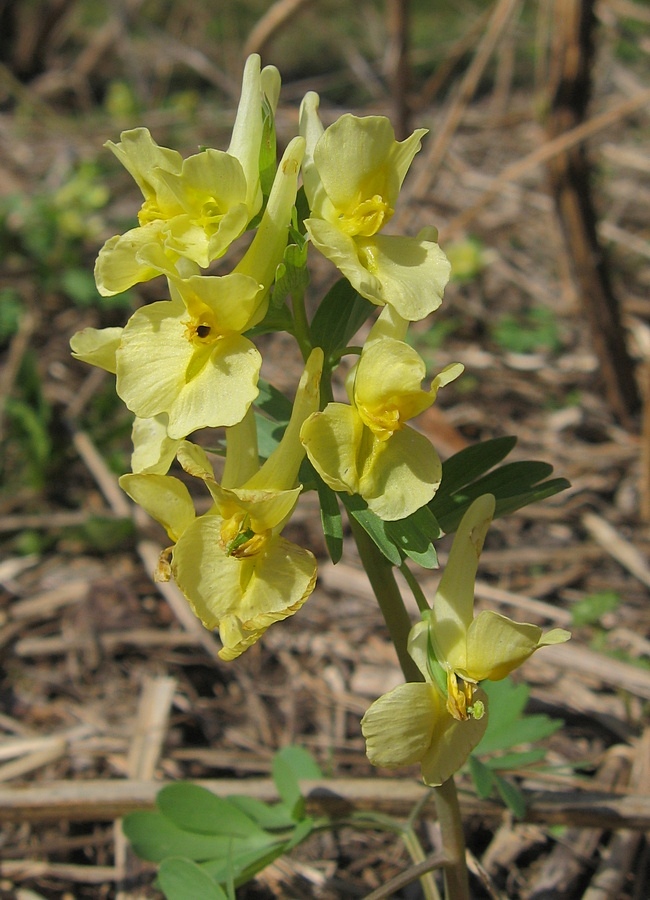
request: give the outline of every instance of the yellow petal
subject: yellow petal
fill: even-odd
[[[116,370],[116,352],[120,344],[123,328],[117,327],[98,329],[88,327],[74,334],[70,340],[70,345],[73,357],[85,362],[96,366],[114,374]]]
[[[548,643],[556,643],[566,641],[570,633],[558,628],[542,637],[542,629],[534,625],[515,622],[506,617],[492,611],[484,610],[474,620],[468,629],[467,638],[467,664],[465,672],[472,680],[479,681],[484,679],[499,680],[505,677],[529,658],[535,650]],[[462,676],[464,670],[458,670]]]
[[[260,69],[261,63],[259,54],[251,54],[246,60],[242,82],[242,89],[228,149],[228,153],[239,160],[245,177],[247,186],[246,203],[252,218],[258,211],[261,205],[262,197],[259,180],[259,161],[263,128],[262,107],[263,99],[262,92],[263,82],[273,110],[277,104],[279,89],[279,72],[273,67],[265,67],[263,80]]]
[[[314,163],[314,151],[318,141],[324,132],[324,128],[318,116],[319,98],[317,93],[310,91],[304,97],[301,103],[299,117],[299,134],[304,137],[306,142],[305,153],[302,165],[303,182],[310,209],[319,205],[319,195],[325,195],[322,187],[319,174]]]
[[[465,671],[469,664],[470,655],[466,645],[467,633],[473,618],[475,579],[481,550],[494,513],[495,503],[493,495],[485,494],[475,500],[464,514],[453,541],[449,557],[434,600],[431,621],[431,634],[436,656],[442,664],[456,671]]]
[[[387,302],[382,293],[382,286],[380,281],[374,274],[370,272],[366,264],[361,260],[359,248],[355,239],[342,231],[334,225],[323,219],[313,217],[305,220],[304,224],[313,244],[324,256],[330,260],[349,281],[357,292],[374,304],[382,306]]]
[[[375,278],[380,287],[375,299],[368,297],[372,302],[391,304],[401,316],[410,321],[420,321],[440,306],[444,290],[450,276],[450,265],[444,253],[436,243],[406,236],[379,235],[367,238],[356,238],[357,251],[362,264]]]
[[[357,468],[357,454],[364,426],[356,410],[348,405],[339,403],[329,403],[322,412],[315,413],[306,420],[301,428],[300,437],[310,460],[327,485],[335,491],[344,491],[351,494],[359,492],[359,476]]]
[[[180,441],[168,437],[167,430],[168,418],[165,413],[158,416],[145,419],[135,417],[132,429],[132,441],[134,448],[131,459],[131,468],[134,473],[166,474],[176,454]]]
[[[478,745],[488,726],[488,716],[486,712],[481,719],[470,718],[463,721],[456,720],[446,710],[438,719],[434,728],[430,746],[421,763],[423,780],[430,786],[436,786],[445,782],[463,766],[472,750]],[[487,697],[483,691],[479,689],[474,693],[474,699],[482,702],[487,710]]]
[[[381,697],[370,706],[361,720],[361,727],[366,743],[366,754],[373,765],[391,768],[420,762],[429,750],[434,732],[441,716],[446,714],[441,696],[434,686],[424,683],[408,683],[400,685]]]
[[[120,142],[116,144],[110,141],[106,142],[104,146],[108,147],[120,161],[137,183],[146,199],[155,195],[155,177],[154,170],[173,172],[181,171],[182,158],[177,151],[159,146],[152,138],[148,129],[140,127],[122,132]]]
[[[298,385],[289,422],[279,444],[262,466],[243,486],[249,489],[260,489],[282,491],[293,488],[297,482],[299,469],[306,451],[300,441],[300,431],[305,420],[319,409],[320,397],[320,381],[324,359],[323,350],[318,346],[311,351]]]
[[[524,623],[518,623],[492,611],[484,610],[474,620],[470,626],[467,636],[467,661],[465,669],[458,669],[459,675],[465,673],[473,680],[479,681],[485,679],[500,680],[522,664],[538,647],[542,631],[538,626]]]
[[[364,348],[357,366],[354,384],[354,400],[362,420],[380,439],[386,439],[407,421],[427,409],[434,402],[429,393],[422,390],[421,383],[427,373],[424,361],[414,349],[402,341],[387,337]]]
[[[181,301],[162,301],[142,307],[132,316],[124,330],[117,356],[117,392],[131,410],[140,418],[149,418],[165,412],[169,415],[168,434],[171,439],[179,439],[202,427],[230,426],[241,420],[258,393],[257,382],[262,357],[249,340],[237,334],[206,344],[193,342],[186,309]]]
[[[189,441],[183,441],[179,443],[177,455],[178,460],[185,472],[197,478],[207,481],[214,481],[214,471],[211,463],[204,449],[199,445]]]
[[[98,292],[103,296],[111,296],[124,291],[138,283],[150,280],[158,275],[159,271],[137,257],[139,252],[153,242],[161,242],[163,238],[163,220],[157,220],[145,226],[132,229],[123,234],[112,237],[102,247],[95,263],[94,276]],[[174,265],[175,255],[169,261],[170,268]]]
[[[257,534],[272,530],[281,530],[281,527],[293,512],[301,492],[301,486],[285,491],[239,488],[225,489],[216,482],[208,482],[208,486],[221,516],[225,519],[236,517],[242,512],[249,518],[251,530]]]
[[[172,541],[177,541],[186,529],[195,519],[194,505],[186,486],[176,478],[172,476],[153,474],[127,474],[120,477],[119,482],[123,490],[139,505],[163,526]]]
[[[403,179],[414,156],[420,147],[420,140],[426,130],[420,129],[400,144],[396,141],[392,125],[387,118],[380,116],[357,117],[347,114],[342,116],[323,133],[314,149],[314,161],[324,189],[333,206],[341,213],[353,216],[360,203],[375,196],[381,197],[392,212],[396,202]]]
[[[435,449],[426,437],[408,426],[394,433],[387,441],[379,441],[366,429],[371,439],[367,446],[371,448],[359,461],[361,470],[358,493],[366,500],[370,509],[386,522],[407,517],[432,499],[440,483],[442,468],[439,457]]]
[[[219,547],[222,520],[220,516],[203,516],[188,527],[174,549],[172,569],[174,577],[196,614],[207,628],[219,627],[224,645],[220,657],[232,660],[258,639],[271,624],[295,613],[312,593],[315,584],[317,564],[312,554],[278,536],[269,539],[259,554],[241,560],[225,554]]]

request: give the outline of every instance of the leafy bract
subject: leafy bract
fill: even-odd
[[[375,307],[370,302],[359,295],[345,278],[341,278],[330,290],[318,307],[311,324],[312,341],[323,348],[326,359],[346,347],[349,341],[372,313]]]
[[[436,494],[428,505],[446,534],[455,531],[464,513],[475,499],[483,494],[492,493],[496,498],[495,518],[508,514],[530,504],[554,495],[570,486],[565,478],[549,479],[553,466],[537,461],[517,461],[493,468],[507,456],[516,444],[516,437],[504,437],[487,441],[464,449],[443,463],[442,482]]]
[[[424,506],[406,518],[385,522],[367,508],[365,501],[359,495],[337,494],[349,513],[364,529],[386,558],[395,566],[400,566],[404,558],[408,557],[425,568],[436,568],[438,564],[437,555],[433,543],[442,533],[435,516],[428,507]]]
[[[330,489],[306,459],[306,463],[311,468],[316,484],[319,500],[322,526],[327,548],[331,559],[334,564],[340,561],[343,550],[343,527],[341,513],[336,493]]]

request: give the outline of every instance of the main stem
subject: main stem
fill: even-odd
[[[468,875],[465,854],[465,843],[459,804],[455,783],[452,776],[440,786],[433,788],[434,796],[444,851],[449,860],[444,867],[445,900],[470,900]]]
[[[398,658],[406,682],[417,682],[423,680],[423,676],[408,653],[408,638],[411,627],[411,622],[393,574],[393,566],[383,555],[364,529],[363,529],[350,514],[349,521],[362,563],[374,592],[396,650]]]
[[[408,637],[411,627],[411,622],[394,577],[393,566],[384,556],[366,532],[350,515],[350,524],[361,560],[380,607],[391,637],[393,641],[406,682],[423,681],[423,676],[408,653]],[[444,784],[433,788],[444,853],[448,860],[444,867],[445,900],[470,900],[468,877],[465,856],[465,842],[455,782],[451,776]]]

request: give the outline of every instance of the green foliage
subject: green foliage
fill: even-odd
[[[598,623],[602,616],[607,613],[615,611],[621,603],[620,595],[613,591],[602,591],[584,597],[572,605],[571,610],[572,621],[575,626],[592,625]]]
[[[0,459],[0,471],[6,484],[7,476],[11,470],[12,490],[17,482],[26,482],[30,487],[38,489],[44,486],[53,451],[53,441],[50,433],[51,409],[43,393],[35,355],[31,350],[23,355],[13,396],[7,397],[4,404],[4,413],[6,421],[6,434],[4,451]]]
[[[485,254],[482,242],[472,237],[468,237],[463,240],[449,243],[445,245],[445,252],[451,264],[451,280],[461,283],[471,282],[479,276],[485,267]]]
[[[300,789],[299,780],[321,778],[322,772],[308,753],[299,747],[286,747],[275,755],[273,762],[273,777],[281,801],[271,805],[247,796],[218,797],[206,789],[194,784],[179,782],[164,787],[157,796],[157,811],[139,811],[128,815],[124,821],[124,832],[141,858],[160,863],[158,882],[168,900],[194,900],[198,897],[220,900],[225,897],[224,888],[241,885],[309,835],[316,824],[305,814],[305,802]]]
[[[522,745],[535,743],[555,733],[564,723],[560,720],[552,719],[544,714],[528,715],[524,712],[530,692],[525,682],[517,685],[509,677],[497,682],[486,681],[481,684],[488,697],[488,725],[484,736],[469,758],[468,767],[478,796],[485,799],[496,792],[518,818],[525,814],[525,800],[520,790],[512,782],[505,779],[500,773],[533,765],[545,758],[544,748],[519,749]]]
[[[525,506],[551,496],[569,487],[569,482],[563,478],[548,479],[553,467],[546,463],[531,461],[509,463],[494,469],[511,451],[516,443],[516,437],[503,437],[486,441],[464,449],[444,462],[441,486],[428,506],[445,534],[455,531],[463,515],[474,499],[486,493],[493,493],[496,499],[495,518],[511,513]]]
[[[365,530],[386,558],[394,565],[399,567],[407,556],[424,568],[436,568],[438,564],[437,554],[433,542],[442,535],[439,524],[429,508],[423,506],[409,517],[395,521],[384,521],[367,508],[366,502],[357,495],[349,495],[341,493],[339,497],[349,513]]]
[[[358,294],[346,279],[341,278],[330,290],[320,303],[311,323],[311,334],[314,345],[322,347],[326,360],[336,361],[338,356],[361,326],[370,316],[376,307]]]
[[[12,194],[0,198],[0,253],[9,271],[13,269],[30,272],[41,290],[60,293],[77,306],[101,305],[105,307],[123,307],[131,304],[131,294],[123,294],[116,298],[99,298],[88,263],[87,252],[96,250],[96,243],[104,228],[103,210],[109,199],[108,188],[100,182],[97,165],[89,163],[82,163],[69,173],[69,177],[53,190],[44,184],[28,194]],[[0,341],[2,337],[3,324],[0,319]]]
[[[558,352],[562,346],[558,325],[553,312],[545,307],[533,307],[525,313],[519,315],[503,314],[492,328],[492,336],[502,349],[512,352],[525,354],[540,351]]]
[[[0,289],[0,346],[10,339],[18,330],[22,309],[22,303],[21,298],[17,291],[10,288]]]

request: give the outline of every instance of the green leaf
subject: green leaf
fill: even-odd
[[[254,412],[257,432],[258,446],[258,451],[260,458],[266,460],[277,447],[280,442],[286,427],[285,423],[279,423]]]
[[[495,785],[498,792],[506,806],[510,809],[517,818],[523,818],[526,812],[526,803],[523,794],[514,784],[495,774]]]
[[[228,858],[223,857],[202,863],[201,868],[213,879],[220,884],[228,884],[232,879],[237,887],[249,881],[270,864],[285,853],[288,845],[288,841],[279,841],[275,838],[270,840],[264,846],[236,853]]]
[[[488,727],[481,741],[474,752],[476,756],[484,757],[496,751],[506,750],[525,743],[533,743],[553,734],[562,726],[562,720],[552,719],[544,714],[527,715],[523,714],[529,695],[529,687],[524,683],[515,685],[510,677],[497,682],[483,681],[482,686],[488,696],[489,710]]]
[[[161,863],[158,873],[157,881],[167,900],[198,900],[228,900],[227,895],[201,867],[191,860],[182,858],[168,858]]]
[[[330,290],[320,304],[313,318],[310,329],[314,345],[322,346],[326,360],[331,358],[347,346],[348,342],[373,312],[376,307],[358,294],[346,279],[340,279]]]
[[[482,762],[477,757],[472,754],[469,758],[469,769],[477,794],[481,799],[485,799],[489,797],[495,785],[495,777],[492,771]]]
[[[487,472],[498,462],[506,456],[515,445],[516,438],[500,438],[466,448],[443,463],[442,483],[437,493],[429,504],[430,510],[434,513],[444,532],[449,533],[455,531],[464,513],[475,499],[485,493],[493,493],[496,499],[495,518],[515,511],[531,503],[550,497],[569,486],[569,482],[562,478],[543,480],[552,473],[552,467],[545,462],[527,461],[509,463]]]
[[[386,533],[386,523],[368,509],[365,501],[360,496],[340,493],[339,496],[348,513],[361,525],[385,557],[395,566],[401,565],[402,557],[399,549]]]
[[[323,772],[311,754],[303,747],[294,745],[290,745],[280,749],[275,755],[274,760],[281,760],[289,764],[298,779],[305,780],[316,780],[324,778]]]
[[[125,816],[123,823],[124,832],[131,843],[136,854],[140,857],[149,861],[158,862],[169,856],[182,856],[196,861],[200,861],[219,857],[226,858],[232,850],[233,838],[222,835],[205,835],[188,832],[175,825],[161,813],[150,811],[136,811]]]
[[[309,753],[301,747],[290,746],[284,748],[274,755],[272,767],[272,776],[280,796],[285,805],[290,809],[295,820],[300,820],[304,818],[305,810],[305,803],[299,784],[299,779],[318,779],[323,777],[322,772]]]
[[[535,748],[530,750],[510,753],[485,759],[483,762],[490,770],[501,770],[505,771],[523,768],[545,759],[546,751],[544,748]]]
[[[289,421],[293,407],[292,401],[270,383],[263,379],[259,379],[258,384],[259,393],[255,403],[256,407],[277,422],[282,423],[286,425]]]
[[[284,803],[269,804],[252,797],[241,795],[232,795],[227,798],[230,803],[238,808],[262,828],[269,831],[292,829],[295,824],[290,811]]]
[[[386,535],[402,553],[424,568],[438,568],[438,558],[433,542],[442,535],[442,531],[434,515],[427,506],[423,506],[413,514],[403,519],[384,523],[384,531]]]
[[[328,552],[333,563],[338,563],[342,557],[343,547],[343,527],[341,513],[336,493],[330,489],[312,467],[314,477],[319,498],[321,519],[322,526]]]
[[[187,782],[178,782],[164,787],[157,795],[157,805],[163,815],[179,828],[189,832],[211,835],[225,835],[231,837],[247,837],[260,834],[261,828],[241,810],[223,798],[217,796],[205,788]]]
[[[292,835],[285,847],[284,852],[288,852],[308,837],[314,828],[315,823],[313,818],[307,817],[296,824]]]
[[[601,591],[584,597],[572,605],[571,609],[572,623],[577,626],[596,624],[604,614],[615,611],[620,604],[621,600],[620,595],[613,591]]]
[[[267,459],[279,444],[291,415],[293,404],[280,390],[261,378],[258,383],[259,394],[255,404],[259,412],[255,411],[255,416],[258,439],[258,451],[261,459]]]
[[[502,461],[515,447],[518,439],[514,436],[506,436],[485,441],[465,448],[447,459],[442,465],[443,472],[441,485],[431,503],[432,507],[437,503],[441,504],[462,487],[470,483]]]

